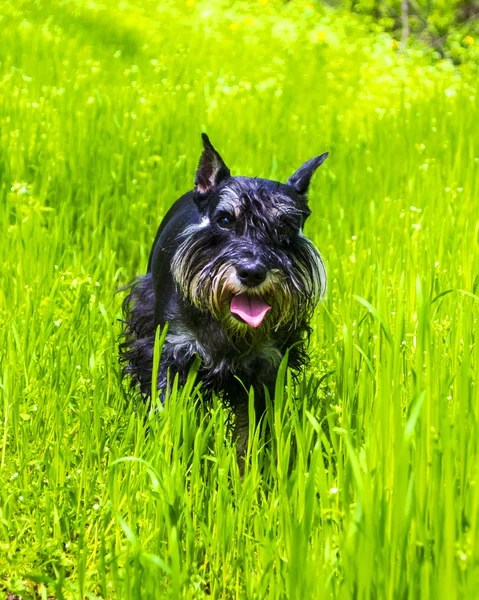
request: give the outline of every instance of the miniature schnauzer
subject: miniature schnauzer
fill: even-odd
[[[177,373],[180,384],[185,382],[189,370],[197,355],[202,360],[198,372],[204,394],[218,393],[232,408],[236,417],[238,457],[242,456],[247,444],[248,422],[248,390],[253,387],[256,413],[259,417],[265,410],[265,389],[273,397],[278,366],[288,350],[288,366],[298,371],[307,361],[306,346],[310,332],[309,322],[315,307],[325,292],[326,273],[320,254],[303,233],[304,224],[310,213],[307,202],[307,192],[312,176],[329,154],[325,153],[306,162],[284,184],[266,179],[231,176],[230,171],[207,137],[203,133],[203,150],[195,180],[195,188],[178,199],[166,214],[158,230],[149,259],[147,274],[134,280],[123,306],[125,315],[124,340],[120,347],[124,374],[129,375],[145,397],[151,396],[153,355],[156,329],[168,325],[155,384],[163,400],[169,383]]]

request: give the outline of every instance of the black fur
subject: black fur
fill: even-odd
[[[310,333],[309,322],[315,307],[325,290],[326,274],[319,253],[301,231],[310,212],[306,196],[311,177],[328,155],[324,154],[305,163],[285,184],[257,178],[233,177],[207,136],[203,135],[204,149],[195,179],[195,188],[175,202],[160,225],[150,255],[147,274],[134,280],[123,305],[125,316],[124,339],[120,347],[124,374],[129,375],[145,397],[150,396],[155,329],[168,323],[168,332],[163,348],[159,369],[157,386],[164,396],[169,377],[178,374],[180,383],[184,383],[189,369],[197,354],[201,359],[199,375],[204,393],[216,392],[235,408],[247,404],[247,390],[253,386],[257,411],[264,410],[264,386],[273,394],[278,365],[289,348],[289,366],[298,370],[307,361],[306,344]],[[257,326],[251,307],[256,302],[262,310],[270,308]],[[244,311],[242,316],[232,312],[237,305]]]

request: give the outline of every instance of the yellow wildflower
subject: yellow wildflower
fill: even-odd
[[[186,0],[186,6],[190,8],[194,7],[195,5],[195,1],[193,0]]]
[[[321,31],[317,33],[317,40],[320,41],[324,41],[326,38],[326,33],[322,31]]]
[[[235,31],[238,29],[238,24],[233,22],[229,26],[230,30]]]
[[[473,37],[469,35],[467,35],[464,39],[465,42],[469,45],[474,45],[475,43],[475,41]]]

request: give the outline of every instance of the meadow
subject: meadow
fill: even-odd
[[[0,11],[0,598],[74,598],[389,599],[476,598],[479,590],[479,192],[478,65],[472,58],[457,66],[413,42],[403,52],[388,34],[370,29],[353,16],[306,2],[139,1],[130,3],[3,0]],[[164,409],[152,411],[121,381],[117,350],[123,295],[116,290],[144,271],[157,224],[176,197],[192,188],[204,130],[234,173],[284,180],[307,159],[328,150],[331,154],[314,178],[310,196],[311,215],[305,232],[322,252],[329,273],[328,292],[313,321],[310,365],[297,384],[283,364],[279,374],[274,404],[266,413],[271,435],[252,429],[244,479],[239,476],[228,413],[219,400],[205,404],[193,373],[185,388],[175,387]]]

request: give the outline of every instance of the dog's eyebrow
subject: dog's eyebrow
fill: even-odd
[[[216,208],[216,212],[224,211],[233,213],[237,217],[239,216],[241,208],[240,205],[240,199],[234,190],[226,188],[226,189],[222,191],[220,196],[220,200]]]
[[[216,212],[218,213],[222,212],[233,213],[237,218],[240,212],[240,208],[239,205],[234,203],[229,199],[225,199],[225,201],[220,201],[216,208]]]

